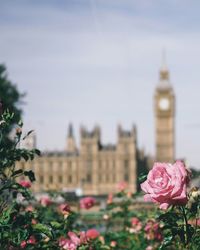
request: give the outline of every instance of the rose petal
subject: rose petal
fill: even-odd
[[[160,209],[165,210],[169,207],[169,204],[167,203],[163,203],[161,204],[160,205]]]

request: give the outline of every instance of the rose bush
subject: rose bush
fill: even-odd
[[[5,146],[4,139],[4,130],[9,123],[13,116],[8,113],[4,113],[0,122],[0,249],[16,250],[23,249],[31,250],[35,249],[58,250],[142,250],[173,249],[180,250],[184,249],[197,250],[200,244],[200,227],[199,223],[200,197],[200,191],[197,187],[187,191],[189,175],[183,163],[179,161],[172,165],[165,163],[156,163],[150,171],[145,182],[141,184],[142,189],[145,193],[145,200],[152,201],[153,203],[142,203],[138,209],[136,199],[139,194],[133,194],[128,190],[128,186],[125,182],[121,182],[117,187],[117,193],[109,194],[106,204],[106,208],[94,213],[89,209],[96,205],[96,200],[92,197],[83,197],[76,205],[77,209],[74,209],[74,204],[69,204],[65,193],[59,192],[50,192],[37,200],[31,193],[31,182],[35,181],[34,172],[16,168],[15,163],[21,160],[32,160],[39,151],[35,150],[28,151],[17,147],[22,135],[22,124],[20,123],[16,131],[16,136],[13,145]],[[61,196],[62,203],[57,203],[55,199]],[[153,204],[158,203],[163,210],[154,207]]]

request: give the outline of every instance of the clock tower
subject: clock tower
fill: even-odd
[[[163,65],[160,71],[160,77],[159,82],[156,88],[154,98],[155,119],[156,135],[156,161],[173,163],[175,159],[175,130],[174,126],[175,120],[175,96],[173,90],[169,80],[169,72],[163,59]]]

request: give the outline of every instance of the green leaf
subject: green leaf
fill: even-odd
[[[56,221],[52,221],[50,224],[53,228],[57,229],[61,228],[62,224],[61,224]]]
[[[147,174],[140,174],[139,179],[139,183],[143,183],[147,178]]]
[[[11,176],[12,177],[23,173],[23,170],[21,169],[14,171]]]
[[[49,237],[51,238],[52,236],[52,232],[51,228],[46,225],[39,223],[34,225],[33,224],[33,228],[37,231],[44,234]]]
[[[29,159],[29,157],[27,153],[26,152],[22,152],[21,155],[24,159],[26,161],[30,160]]]
[[[35,177],[34,172],[31,170],[27,171],[24,171],[24,175],[27,176],[28,176],[29,180],[32,182],[36,180]]]
[[[39,156],[41,155],[41,154],[40,150],[36,149],[34,149],[34,153]]]
[[[166,248],[164,247],[171,245],[173,238],[173,236],[168,236],[166,237],[165,237],[162,243],[159,248],[159,250],[162,250]]]

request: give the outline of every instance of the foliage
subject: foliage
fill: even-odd
[[[35,149],[31,150],[21,149],[18,146],[21,140],[25,140],[32,131],[22,138],[22,124],[20,121],[16,129],[14,143],[9,145],[5,144],[7,128],[13,123],[14,115],[6,111],[3,114],[0,121],[0,249],[16,250],[21,249],[46,249],[91,250],[128,250],[187,249],[196,250],[200,244],[200,223],[199,219],[200,201],[200,192],[198,188],[192,188],[188,194],[188,202],[184,205],[173,205],[165,211],[162,211],[155,206],[148,209],[149,203],[141,204],[139,210],[134,207],[137,203],[138,195],[128,191],[125,183],[120,183],[117,192],[108,196],[106,207],[98,212],[90,212],[96,201],[91,196],[80,200],[80,205],[76,202],[76,208],[71,209],[74,204],[68,204],[66,194],[61,192],[50,192],[44,196],[38,197],[34,197],[30,189],[31,182],[37,181],[33,172],[17,168],[16,163],[19,161],[28,161],[33,160],[35,156],[41,153]],[[142,175],[141,181],[147,180],[147,175]]]
[[[21,111],[20,105],[22,104],[22,100],[24,96],[24,94],[20,93],[17,88],[17,86],[12,83],[8,78],[8,77],[5,65],[1,64],[0,65],[0,103],[1,101],[0,107],[1,105],[0,109],[2,109],[2,104],[4,110],[9,110],[11,114],[12,113],[15,114],[10,122],[9,126],[6,127],[6,130],[4,130],[4,134],[5,133],[8,135],[11,130],[16,123],[21,119],[22,109]],[[9,143],[9,140],[6,142]],[[0,113],[2,112],[1,110]]]

